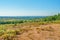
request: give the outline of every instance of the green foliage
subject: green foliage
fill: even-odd
[[[53,21],[60,20],[60,14],[52,16],[47,16],[46,18],[42,18],[42,21]]]
[[[23,19],[14,19],[12,20],[11,18],[6,20],[7,19],[2,19],[1,17],[0,24],[15,24],[20,23],[31,22],[42,22],[51,21],[60,20],[60,13],[57,15],[51,16],[47,16],[43,18],[38,18],[28,19],[24,20],[26,19],[21,20]]]

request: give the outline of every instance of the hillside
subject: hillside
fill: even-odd
[[[21,19],[18,20],[17,19],[15,20],[15,19],[11,20],[10,18],[9,20],[6,21],[5,19],[4,21],[2,19],[0,20],[1,22],[0,22],[0,40],[60,40],[60,14],[57,15],[54,15],[54,16],[48,16],[43,18],[34,18],[29,20],[21,20]],[[2,21],[1,20],[2,20]],[[9,21],[10,20],[10,21]]]

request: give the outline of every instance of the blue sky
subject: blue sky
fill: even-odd
[[[0,0],[0,16],[48,16],[58,14],[59,11],[60,13],[60,0]]]

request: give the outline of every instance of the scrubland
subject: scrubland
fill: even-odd
[[[3,20],[0,24],[0,40],[60,40],[60,14],[52,16],[49,16],[45,18],[42,18],[30,20],[25,21],[27,20],[16,21],[18,20],[14,21],[10,22],[11,21],[4,21],[3,23]]]

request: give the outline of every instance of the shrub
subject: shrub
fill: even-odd
[[[14,35],[8,34],[4,34],[3,36],[2,34],[2,39],[5,40],[14,40],[12,39],[16,36]]]
[[[2,36],[3,35],[5,31],[4,30],[0,30],[0,36]]]
[[[7,29],[6,34],[9,34],[16,35],[16,31],[14,30],[8,30]]]

